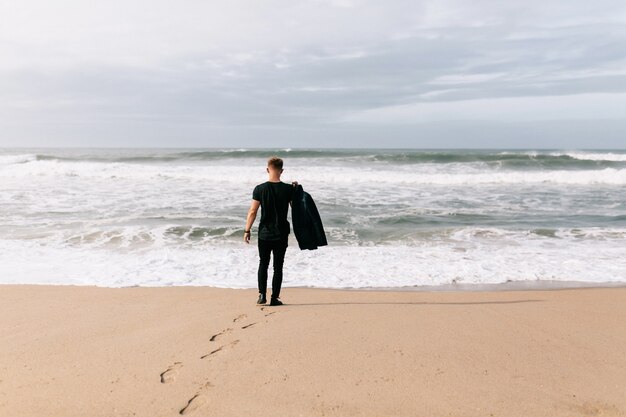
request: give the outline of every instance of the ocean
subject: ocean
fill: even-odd
[[[255,288],[258,261],[256,243],[257,216],[250,246],[243,243],[243,230],[254,186],[267,180],[265,168],[268,156],[277,155],[285,159],[283,182],[297,181],[315,198],[330,244],[315,251],[300,251],[292,233],[285,261],[284,287],[366,288],[417,287],[447,284],[494,284],[507,282],[574,281],[589,283],[626,282],[626,150],[579,151],[547,150],[290,149],[0,149],[0,284],[69,284],[114,287],[204,285],[232,288]]]

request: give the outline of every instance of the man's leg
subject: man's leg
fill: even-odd
[[[268,269],[270,260],[270,256],[272,248],[270,244],[264,240],[258,239],[259,260],[258,277],[258,285],[259,293],[263,295],[266,294],[268,274]]]
[[[287,237],[275,243],[273,251],[274,258],[273,261],[273,273],[272,290],[272,294],[271,298],[275,299],[279,298],[282,284],[283,276],[283,268],[284,260],[288,243]]]

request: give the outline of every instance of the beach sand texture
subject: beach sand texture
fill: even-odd
[[[255,306],[256,291],[197,287],[146,288],[114,288],[4,285],[0,289],[0,417],[193,416],[554,416],[626,416],[626,288],[588,288],[543,291],[455,292],[350,291],[290,288],[283,289],[284,307]]]

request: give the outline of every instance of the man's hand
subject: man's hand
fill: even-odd
[[[251,243],[250,242],[250,232],[244,232],[244,242],[247,244]]]

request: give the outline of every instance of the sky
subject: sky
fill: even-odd
[[[380,147],[431,148],[626,148],[626,3],[622,0],[473,0],[370,0],[230,0],[226,1],[106,0],[0,0],[0,147]]]

